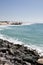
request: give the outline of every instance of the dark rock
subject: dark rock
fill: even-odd
[[[4,43],[3,42],[2,38],[1,40],[0,38],[0,44]]]
[[[22,61],[22,59],[18,57],[14,57],[14,60],[19,62],[20,64]]]
[[[7,62],[3,65],[13,65],[11,62]]]

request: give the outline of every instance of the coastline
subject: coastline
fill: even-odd
[[[23,44],[24,46],[27,46],[29,48],[37,51],[40,56],[43,56],[43,48],[39,46],[35,45],[35,43],[32,45],[32,43],[29,43],[29,44],[27,42],[24,42],[25,41],[19,40],[19,38],[16,38],[14,37],[13,39],[12,37],[9,36],[2,33],[0,33],[0,38],[2,38],[3,40],[6,40],[10,42],[12,42],[18,44],[19,43],[19,44]],[[18,29],[18,26],[20,26],[19,29],[22,25],[2,25],[0,26],[0,30],[2,32],[5,30],[5,32],[6,32],[6,30],[11,30],[12,28],[11,27],[14,26],[14,28],[15,28],[15,26],[17,26]],[[9,26],[11,26],[10,28]],[[26,25],[26,26],[28,26]],[[1,27],[2,27],[2,28]],[[15,29],[16,30],[16,29]],[[12,31],[13,32],[13,31]],[[6,33],[7,34],[7,33]]]
[[[31,50],[36,50],[40,57],[43,56],[43,50],[39,47],[34,45],[28,44],[25,43],[17,39],[12,39],[14,38],[3,36],[5,35],[0,34],[0,39],[9,41],[10,43],[23,45],[25,47],[26,47]]]
[[[40,59],[41,60],[41,64],[43,65],[43,63],[42,63],[43,61],[42,61],[43,60],[43,50],[42,50],[42,47],[35,45],[35,43],[33,45],[27,41],[29,44],[26,43],[27,43],[21,40],[19,40],[20,37],[19,38],[15,38],[15,35],[13,34],[14,38],[7,35],[6,37],[6,35],[7,33],[10,34],[10,30],[12,30],[12,32],[15,32],[16,33],[17,32],[19,36],[20,29],[19,31],[16,31],[16,29],[18,28],[18,29],[20,28],[21,29],[21,31],[25,31],[25,27],[23,27],[22,29],[20,27],[23,25],[10,25],[11,27],[9,27],[9,25],[0,25],[0,38],[3,41],[3,44],[0,47],[2,46],[2,49],[4,44],[4,39],[6,41],[6,44],[9,44],[9,43],[11,44],[14,45],[15,48],[17,48],[15,47],[15,43],[17,46],[18,47],[18,45],[21,47],[23,46],[23,48],[18,49],[14,50],[15,53],[17,52],[17,54],[16,55],[17,55],[17,57],[16,56],[14,56],[15,58],[13,60],[11,59],[15,63],[17,61],[17,64],[15,64],[15,65],[24,65],[25,64],[25,65],[28,65],[31,64],[31,65],[40,65],[40,63],[38,63]],[[2,52],[1,54],[2,54],[2,56],[5,54],[5,56],[6,56],[7,53],[6,52],[5,53]],[[10,56],[12,58],[11,56],[13,56],[11,54],[9,55],[8,53],[7,58],[10,60],[8,57]],[[27,48],[26,52],[23,50],[23,48]],[[35,57],[34,54],[33,55],[34,51],[35,51],[36,54],[37,54]],[[28,31],[28,29],[27,28],[28,26],[26,25],[27,27],[26,27],[26,31]],[[31,53],[29,52],[29,53],[27,53],[27,50],[32,52]],[[19,51],[20,53],[18,57],[18,52],[17,51]],[[31,29],[29,28],[30,30],[29,29],[30,33],[32,32],[30,31]],[[24,59],[24,57],[27,57],[25,58],[25,61],[23,60]],[[20,27],[15,27],[15,26],[20,26]],[[7,30],[9,31],[9,33],[8,32],[6,33]],[[30,61],[27,61],[26,59],[30,60]],[[21,57],[21,55],[23,56],[23,58]],[[7,62],[10,63],[11,61]],[[6,47],[4,47],[4,50]],[[0,56],[1,58],[4,58]],[[21,62],[18,61],[20,60]],[[5,32],[6,34],[4,34]],[[24,54],[24,56],[22,54]],[[10,65],[12,65],[11,63]],[[14,26],[14,27],[11,26]],[[17,59],[20,58],[20,59]],[[8,61],[7,59],[6,60]],[[4,26],[6,26],[4,27]],[[37,56],[37,55],[39,55]],[[32,61],[30,62],[30,61]],[[19,64],[19,63],[21,63]],[[25,63],[23,64],[23,63]],[[28,64],[28,63],[30,63]],[[1,27],[2,26],[2,27]],[[32,28],[32,27],[31,27]],[[13,28],[14,28],[14,29]],[[16,29],[15,28],[16,28]],[[24,29],[23,28],[24,28]],[[13,30],[12,30],[13,29]],[[15,29],[15,30],[14,30]],[[33,30],[33,29],[32,29]],[[16,32],[15,32],[16,31]],[[23,35],[23,34],[22,34]],[[2,36],[1,36],[2,35]],[[9,45],[8,45],[9,46]],[[0,48],[1,49],[1,48]],[[14,48],[13,48],[14,49]],[[9,51],[8,51],[9,52]],[[21,52],[22,51],[22,52]],[[15,55],[15,54],[14,54]],[[6,58],[6,57],[5,57]],[[28,58],[27,58],[28,57]],[[36,58],[37,57],[37,58]],[[39,57],[39,58],[38,58]],[[22,58],[22,59],[21,58]],[[32,59],[31,59],[32,58]],[[16,59],[16,60],[15,59]],[[31,59],[31,60],[30,59]],[[15,60],[15,61],[14,60]],[[35,61],[34,60],[35,60]],[[23,61],[23,62],[22,61]],[[34,62],[33,61],[34,61]],[[19,63],[18,62],[19,62]],[[9,65],[9,64],[8,64]],[[14,64],[13,65],[14,65]]]
[[[2,65],[4,61],[4,65],[7,65],[5,64],[10,65],[40,65],[39,61],[40,57],[37,51],[32,49],[30,49],[23,45],[17,44],[13,44],[13,43],[6,40],[0,39],[0,58]],[[43,58],[43,57],[42,56],[42,58]],[[5,60],[2,60],[3,59]]]

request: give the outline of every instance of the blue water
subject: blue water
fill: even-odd
[[[17,40],[23,42],[25,44],[36,46],[39,48],[43,49],[43,24],[33,24],[31,25],[24,25],[20,26],[22,25],[18,26],[0,26],[0,35],[4,35],[3,36],[10,39],[11,37],[13,40]]]

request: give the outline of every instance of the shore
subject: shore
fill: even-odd
[[[18,44],[14,44],[6,40],[0,39],[0,65],[43,65],[43,57],[40,57],[37,51],[32,49],[31,50],[26,47],[23,45]]]

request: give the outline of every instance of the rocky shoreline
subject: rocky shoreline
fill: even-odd
[[[36,50],[31,49],[33,50],[31,50],[24,46],[19,44],[14,44],[6,40],[4,40],[0,39],[0,65],[43,65],[43,57],[40,57]]]

